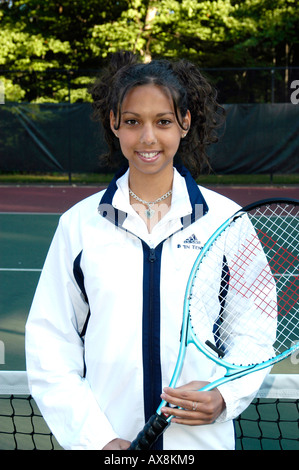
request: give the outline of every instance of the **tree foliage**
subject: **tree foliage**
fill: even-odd
[[[299,47],[299,12],[297,0],[94,0],[26,0],[0,0],[0,75],[5,84],[7,99],[34,101],[61,101],[87,99],[86,88],[91,70],[99,69],[109,54],[120,49],[129,49],[139,53],[145,62],[160,56],[172,58],[184,57],[203,67],[245,67],[298,65]],[[72,80],[71,94],[68,84]],[[19,72],[26,70],[26,74]]]

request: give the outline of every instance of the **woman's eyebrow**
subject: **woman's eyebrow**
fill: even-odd
[[[160,117],[171,114],[171,115],[175,115],[174,112],[170,111],[166,111],[166,112],[159,113],[155,116]],[[141,115],[139,114],[134,112],[128,111],[124,111],[120,114],[124,115],[125,114],[131,114],[139,117]]]

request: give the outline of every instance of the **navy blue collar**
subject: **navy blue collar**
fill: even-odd
[[[108,186],[100,202],[100,205],[108,204],[112,204],[112,201],[115,193],[117,189],[117,181],[120,177],[124,175],[128,169],[128,167],[124,166],[117,172],[112,180]]]
[[[185,178],[186,185],[188,192],[190,201],[192,208],[192,214],[188,216],[188,226],[207,213],[209,209],[207,204],[197,184],[187,169],[181,165],[175,167],[180,174],[180,175]],[[114,213],[112,217],[111,210],[112,202],[114,195],[117,190],[117,180],[126,173],[129,167],[124,167],[118,172],[117,172],[107,188],[100,202],[98,210],[101,215],[107,218],[116,225],[122,225],[127,215],[127,214],[114,208]],[[186,221],[182,220],[184,226],[186,227]],[[106,209],[110,206],[110,210]]]
[[[204,215],[208,212],[209,208],[196,182],[193,178],[188,170],[184,166],[180,165],[176,167],[177,171],[179,172],[181,176],[185,178],[186,185],[188,192],[190,201],[192,208],[192,213],[190,223],[192,223]],[[182,224],[185,225],[187,224]]]

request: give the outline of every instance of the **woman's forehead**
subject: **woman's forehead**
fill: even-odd
[[[163,87],[156,85],[150,84],[142,85],[136,86],[130,89],[126,94],[121,105],[121,112],[135,112],[139,113],[145,110],[150,111],[157,114],[174,113],[174,106],[173,101],[171,95],[169,91]]]

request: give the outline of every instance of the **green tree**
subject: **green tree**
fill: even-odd
[[[129,49],[139,53],[145,62],[160,56],[172,58],[184,57],[205,68],[275,66],[289,66],[298,64],[299,54],[299,39],[297,33],[299,29],[299,13],[297,0],[90,0],[26,0],[0,0],[0,70],[9,70],[10,74],[2,75],[9,99],[35,101],[61,101],[87,99],[86,87],[90,79],[91,70],[99,69],[109,54],[120,49]],[[228,91],[232,85],[231,79],[227,81],[224,72],[220,71],[213,75],[216,82]],[[243,87],[243,82],[251,79],[246,72],[235,72],[234,86]],[[286,84],[289,79],[286,73],[280,77]],[[262,87],[256,79],[253,87]],[[30,72],[25,75],[18,70],[26,70]],[[68,84],[71,80],[71,94]],[[62,68],[64,73],[55,71]]]
[[[101,62],[101,54],[98,58],[91,54],[90,43],[90,31],[93,25],[111,21],[128,5],[126,1],[113,2],[112,0],[100,1],[93,0],[61,1],[49,0],[45,2],[38,0],[21,1],[17,0],[0,0],[0,70],[9,70],[10,74],[3,74],[1,78],[5,85],[7,99],[25,99],[29,101],[65,101],[69,99],[68,80],[73,79],[73,100],[82,99],[87,99],[86,86],[88,82],[88,76],[75,76],[71,70],[97,68]],[[55,73],[55,69],[63,69],[70,72],[65,74]],[[26,70],[26,74],[16,72]]]

